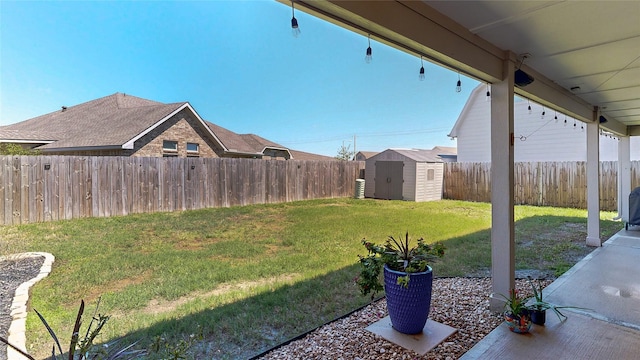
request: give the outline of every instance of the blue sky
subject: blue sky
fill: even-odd
[[[420,59],[372,40],[373,61],[367,65],[364,60],[367,38],[298,11],[301,36],[293,38],[290,26],[291,8],[275,1],[53,1],[41,2],[0,0],[0,125],[10,124],[118,92],[167,103],[189,101],[202,118],[239,133],[254,133],[294,149],[335,156],[342,143],[352,146],[356,135],[356,150],[380,151],[391,147],[430,148],[437,145],[456,146],[447,136],[472,90],[479,83],[462,75],[462,92],[454,92],[458,74],[425,61],[426,79],[419,82]]]

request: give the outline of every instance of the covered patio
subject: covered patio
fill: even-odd
[[[586,188],[588,209],[587,246],[601,247],[599,223],[600,202],[599,183],[599,135],[602,130],[618,138],[618,216],[624,221],[628,221],[628,195],[631,191],[630,136],[640,136],[640,16],[640,2],[630,1],[475,1],[335,1],[277,0],[287,5],[306,12],[372,39],[489,84],[491,105],[491,193],[501,195],[492,197],[492,289],[494,293],[508,293],[515,283],[514,202],[514,94],[541,104],[550,111],[566,114],[586,124],[587,153]],[[495,311],[502,308],[502,302],[496,299],[491,306]],[[294,17],[292,25],[299,25]]]
[[[602,246],[599,224],[600,207],[599,178],[599,135],[603,131],[619,139],[618,154],[618,217],[623,221],[629,221],[628,196],[631,190],[630,136],[640,136],[640,2],[631,1],[353,1],[278,1],[415,56],[423,58],[490,85],[491,113],[491,186],[492,200],[492,292],[505,294],[515,287],[514,196],[514,94],[541,104],[550,111],[566,114],[586,124],[587,154],[586,188],[588,207],[587,245],[600,248],[556,281],[545,291],[549,301],[590,308],[580,313],[572,312],[567,322],[559,323],[550,316],[548,325],[526,336],[505,336],[506,327],[501,326],[464,357],[473,358],[638,358],[634,345],[640,344],[640,285],[634,280],[640,277],[640,237],[637,231],[623,231]],[[495,312],[502,309],[503,301],[494,298],[490,306]]]
[[[563,323],[552,313],[547,313],[547,322],[545,326],[533,325],[531,332],[525,335],[512,334],[504,323],[498,327],[466,353],[461,359],[598,359],[637,359],[640,340],[640,252],[640,228],[627,230],[622,230],[556,280],[543,291],[544,298],[553,303],[581,307],[589,310],[574,309],[561,310],[568,317]]]

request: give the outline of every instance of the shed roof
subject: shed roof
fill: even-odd
[[[401,155],[411,160],[418,162],[422,162],[439,163],[443,162],[441,158],[438,155],[437,151],[433,150],[421,149],[388,149],[384,151],[370,158],[370,159],[374,159],[381,158],[387,155],[391,152]]]

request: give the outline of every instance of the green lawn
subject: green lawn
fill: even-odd
[[[52,252],[56,258],[52,273],[32,289],[31,307],[39,310],[67,343],[80,299],[87,301],[89,314],[98,298],[102,296],[101,313],[113,315],[102,336],[103,341],[127,335],[147,345],[158,335],[174,343],[193,334],[199,341],[189,350],[213,358],[246,358],[365,304],[370,299],[360,296],[353,280],[357,273],[357,255],[365,252],[359,241],[364,237],[375,242],[383,242],[388,235],[402,235],[407,229],[412,236],[444,242],[449,251],[434,267],[435,276],[459,276],[485,274],[490,266],[490,204],[453,201],[418,203],[395,201],[334,199],[170,213],[145,214],[122,217],[83,219],[48,223],[0,227],[0,255],[28,251]],[[585,246],[586,210],[517,206],[516,213],[517,268],[541,270],[559,275],[592,249]],[[39,320],[30,313],[27,323],[28,350],[40,357],[46,356],[51,343]],[[610,221],[614,214],[602,212],[601,219],[602,238],[607,238],[622,228],[622,223]]]

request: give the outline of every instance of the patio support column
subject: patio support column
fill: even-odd
[[[503,81],[491,84],[491,200],[492,206],[491,215],[492,289],[494,294],[508,294],[509,290],[515,287],[514,195],[514,149],[513,145],[514,117],[514,63],[506,59],[503,64]],[[490,307],[491,311],[501,311],[505,303],[498,297],[491,300]]]
[[[621,136],[618,143],[618,215],[624,222],[628,222],[629,218],[629,195],[631,191],[631,181],[630,140],[630,136]]]
[[[599,216],[600,209],[599,205],[600,197],[600,181],[599,177],[600,173],[599,150],[599,112],[596,107],[593,117],[594,121],[587,123],[587,132],[586,136],[587,146],[587,160],[586,164],[587,186],[587,232],[586,245],[591,246],[601,246]]]

